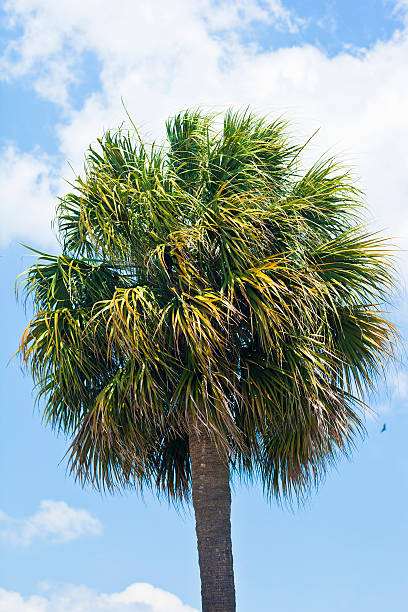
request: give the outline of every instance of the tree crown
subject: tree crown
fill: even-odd
[[[22,337],[21,352],[36,381],[46,423],[73,438],[69,453],[69,467],[80,480],[104,488],[151,485],[177,501],[190,496],[189,427],[206,428],[237,473],[260,477],[267,491],[278,496],[300,495],[342,453],[347,453],[362,428],[362,392],[373,385],[386,357],[392,353],[393,330],[379,309],[392,285],[392,266],[382,238],[366,231],[360,222],[361,196],[349,173],[332,158],[319,161],[304,173],[299,163],[303,147],[288,140],[286,123],[243,113],[227,112],[222,121],[200,111],[186,111],[167,121],[167,139],[163,146],[147,145],[123,131],[107,132],[87,154],[84,178],[78,177],[57,208],[57,225],[62,247],[61,256],[43,255],[26,275],[25,291],[33,296],[36,313]]]

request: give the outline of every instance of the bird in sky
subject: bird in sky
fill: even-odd
[[[382,428],[381,433],[386,431],[386,424],[384,423]]]

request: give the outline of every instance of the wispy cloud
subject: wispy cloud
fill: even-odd
[[[374,406],[373,417],[377,416],[382,417],[394,416],[396,414],[408,413],[408,373],[406,369],[390,369],[385,376],[385,383],[381,398]]]
[[[84,586],[77,587],[68,585],[64,587],[50,588],[48,592],[26,598],[15,592],[0,589],[0,612],[88,612],[92,610],[92,612],[199,612],[184,604],[175,595],[146,583],[134,583],[121,592],[109,594],[95,592]]]
[[[150,3],[136,3],[132,0],[121,0],[121,12],[108,0],[89,0],[85,3],[78,0],[55,2],[51,0],[9,0],[4,4],[9,27],[21,31],[6,47],[0,62],[0,79],[8,80],[27,76],[37,93],[69,110],[69,87],[78,82],[81,56],[85,53],[95,53],[102,65],[102,72],[107,76],[144,68],[152,71],[152,78],[158,76],[167,79],[181,63],[188,63],[188,56],[192,52],[192,59],[204,60],[207,53],[212,67],[215,55],[229,56],[235,44],[234,34],[252,25],[260,22],[293,34],[303,25],[304,21],[283,5],[282,0],[226,0],[222,2],[215,0],[175,0],[170,4],[165,0],[155,0]],[[224,39],[214,40],[214,34],[223,31]],[[158,63],[163,71],[157,75]],[[192,51],[186,56],[185,52],[190,46]]]
[[[293,11],[288,9],[281,0],[266,0],[262,2],[255,0],[224,0],[220,3],[213,0],[205,0],[197,3],[197,8],[199,5],[198,15],[202,17],[209,27],[210,31],[216,32],[223,30],[239,30],[244,28],[249,25],[258,23],[267,24],[274,27],[278,30],[287,32],[291,34],[297,33],[305,25],[306,20],[300,17]]]
[[[39,151],[28,153],[21,152],[15,146],[9,145],[0,151],[0,214],[1,218],[0,233],[0,246],[8,243],[12,237],[44,244],[54,243],[55,239],[51,230],[51,220],[55,214],[55,194],[58,190],[61,181],[58,176],[53,160]]]
[[[408,400],[408,372],[404,370],[398,370],[395,374],[391,375],[389,382],[392,388],[393,399],[394,398],[398,400]]]
[[[36,539],[46,540],[53,543],[67,542],[88,534],[99,535],[103,528],[101,522],[85,510],[72,508],[64,501],[43,500],[38,511],[32,515],[22,519],[13,518],[0,511],[0,539],[10,544],[20,546],[28,546]]]

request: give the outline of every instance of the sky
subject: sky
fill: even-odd
[[[113,496],[82,488],[67,475],[64,456],[68,443],[43,425],[29,376],[22,371],[18,359],[11,359],[31,312],[15,300],[15,278],[34,261],[22,244],[49,252],[59,252],[51,225],[58,196],[70,190],[67,182],[82,170],[84,150],[108,129],[128,124],[123,102],[146,140],[161,138],[166,117],[192,105],[219,110],[248,107],[272,117],[282,116],[290,122],[292,135],[304,142],[319,129],[304,154],[305,165],[323,155],[337,155],[352,171],[365,193],[368,225],[391,237],[397,249],[398,285],[389,307],[392,319],[400,327],[400,359],[382,382],[378,393],[367,399],[374,412],[366,419],[367,433],[349,460],[343,459],[301,508],[289,510],[265,499],[259,486],[234,483],[232,523],[238,610],[293,612],[403,612],[408,596],[408,509],[408,374],[406,366],[407,301],[408,193],[408,2],[404,0],[171,0],[122,0],[120,4],[105,0],[8,0],[0,4],[0,179],[1,387],[0,436],[0,612],[197,612],[200,607],[200,587],[192,509],[177,510],[148,493]]]

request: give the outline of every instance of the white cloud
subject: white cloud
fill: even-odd
[[[184,604],[175,595],[146,583],[134,583],[121,592],[109,594],[95,592],[83,586],[68,586],[57,588],[52,588],[44,594],[31,596],[27,598],[22,597],[19,593],[5,590],[0,588],[0,612],[88,612],[92,610],[92,612],[196,612],[198,611]]]
[[[55,240],[51,230],[51,220],[55,214],[55,193],[58,189],[59,180],[56,174],[52,160],[39,152],[23,153],[12,146],[8,146],[0,152],[0,245],[6,245],[15,237],[37,243],[50,244]]]
[[[287,9],[280,0],[265,0],[262,4],[255,0],[224,0],[221,2],[215,2],[211,0],[204,0],[201,4],[198,14],[202,16],[210,27],[211,31],[216,31],[227,30],[233,28],[242,28],[250,24],[255,24],[260,22],[264,25],[276,26],[276,29],[286,31],[290,33],[297,33],[305,24],[305,20],[294,14],[294,12]]]
[[[77,79],[76,66],[82,53],[86,51],[94,52],[103,65],[103,72],[115,74],[124,70],[130,71],[138,67],[153,69],[152,78],[157,78],[158,62],[165,73],[176,57],[181,62],[189,55],[187,48],[193,47],[193,55],[203,58],[212,45],[216,50],[219,44],[211,40],[211,35],[222,30],[225,37],[227,31],[239,30],[256,22],[269,23],[280,29],[295,33],[303,22],[285,8],[280,0],[267,0],[261,4],[256,0],[229,0],[221,2],[209,0],[180,0],[170,3],[165,0],[156,0],[150,3],[136,3],[132,0],[122,0],[120,12],[111,1],[89,0],[85,3],[80,0],[66,0],[56,3],[52,0],[8,0],[5,4],[5,9],[9,16],[9,24],[22,27],[23,34],[7,46],[0,67],[0,76],[7,78],[25,75],[33,76],[37,91],[53,101],[67,105],[69,85]],[[171,77],[171,73],[159,75],[165,78]],[[43,82],[49,84],[44,89]]]
[[[398,414],[407,413],[408,407],[408,372],[403,369],[396,370],[395,367],[386,371],[383,381],[382,392],[378,401],[373,398],[373,412],[367,416],[373,418],[380,417],[384,418]]]
[[[369,421],[376,420],[377,420],[381,417],[386,417],[390,415],[392,411],[392,407],[390,403],[381,403],[376,405],[374,409],[373,408],[371,412],[366,412],[366,416]]]
[[[88,144],[96,139],[105,128],[119,126],[125,115],[120,99],[122,95],[133,118],[146,134],[159,135],[166,116],[188,106],[205,105],[212,107],[247,106],[274,115],[283,113],[295,121],[295,131],[306,137],[321,125],[322,129],[310,150],[314,158],[331,147],[355,167],[366,193],[372,217],[404,247],[408,247],[408,219],[406,208],[408,197],[408,131],[406,66],[408,59],[408,28],[388,40],[358,53],[344,52],[330,58],[311,44],[268,51],[241,41],[240,34],[256,22],[267,22],[294,32],[303,22],[279,1],[231,0],[224,2],[177,0],[155,0],[147,4],[123,0],[120,11],[109,0],[59,0],[8,0],[5,6],[11,20],[22,29],[9,48],[3,61],[2,72],[4,78],[26,75],[45,98],[65,105],[57,130],[61,159],[71,161],[76,169],[82,168],[82,156]],[[9,213],[3,226],[4,240],[20,236],[30,225],[30,237],[37,234],[42,239],[52,211],[51,194],[54,190],[52,164],[39,155],[31,153],[32,173],[19,187],[28,197],[18,199],[27,203],[28,213],[17,220]],[[93,54],[100,66],[100,89],[88,94],[80,108],[71,104],[69,89],[71,81],[77,78],[84,52]],[[41,201],[47,202],[42,221],[35,219],[32,225],[24,222]],[[37,189],[32,176],[43,168],[43,194]],[[13,159],[16,165],[29,160],[15,151]],[[18,176],[10,165],[7,175]],[[399,1],[400,11],[408,5]]]
[[[395,400],[407,400],[408,396],[408,374],[405,370],[400,370],[390,375],[389,383],[391,387],[392,395]]]
[[[65,502],[61,501],[43,500],[38,511],[25,519],[15,519],[0,511],[0,539],[13,545],[28,546],[36,539],[48,540],[52,543],[57,543],[71,541],[87,534],[98,535],[102,532],[102,523],[85,510],[72,508]]]

